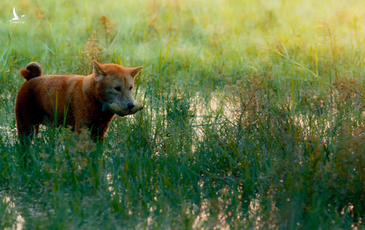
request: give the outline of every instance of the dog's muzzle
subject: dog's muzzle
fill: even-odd
[[[119,104],[115,102],[111,103],[108,103],[102,100],[99,101],[102,103],[102,111],[104,111],[108,110],[120,116],[132,115],[133,114],[143,109],[143,105],[142,107],[137,101],[136,104],[130,103],[127,104],[128,109],[127,110],[122,108]]]

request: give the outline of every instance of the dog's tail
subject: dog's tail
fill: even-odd
[[[36,62],[30,62],[25,69],[23,67],[20,72],[22,76],[23,77],[27,80],[29,80],[31,79],[42,75],[42,68],[40,64]]]

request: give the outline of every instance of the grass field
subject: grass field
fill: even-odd
[[[364,116],[365,94],[364,83],[365,13],[363,0],[298,0],[294,1],[232,0],[144,0],[127,1],[105,0],[99,3],[83,0],[78,1],[3,0],[0,12],[0,229],[365,229],[365,125]],[[87,131],[77,136],[68,129],[42,128],[32,145],[25,149],[19,145],[16,134],[14,107],[17,92],[24,81],[18,71],[34,60],[42,65],[45,74],[90,74],[92,59],[105,63],[117,63],[127,67],[144,66],[136,81],[135,96],[146,108],[131,117],[114,118],[103,144],[98,146],[89,141]],[[13,6],[19,15],[26,15],[19,24],[11,24]]]

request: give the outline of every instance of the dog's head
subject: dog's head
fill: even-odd
[[[128,68],[115,64],[106,64],[102,65],[94,60],[93,62],[94,75],[98,92],[101,99],[108,103],[115,105],[110,107],[112,112],[116,113],[119,115],[127,115],[135,113],[143,108],[140,104],[135,101],[132,95],[133,90],[134,86],[134,80],[139,72],[143,67]],[[121,106],[117,112],[111,109],[117,105]]]

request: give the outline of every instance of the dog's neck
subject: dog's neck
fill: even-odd
[[[108,119],[111,119],[114,115],[115,114],[109,111],[102,112],[102,105],[100,101],[101,100],[106,100],[106,99],[101,97],[97,88],[97,83],[95,79],[94,74],[90,74],[90,75],[84,77],[82,85],[82,89],[84,100],[91,104],[96,105],[96,111],[93,112],[99,112],[104,116],[108,117]]]
[[[82,84],[82,91],[85,98],[85,99],[90,100],[101,100],[97,97],[99,96],[94,93],[97,92],[96,87],[96,83],[95,79],[94,74],[90,74],[90,75],[84,77]]]

